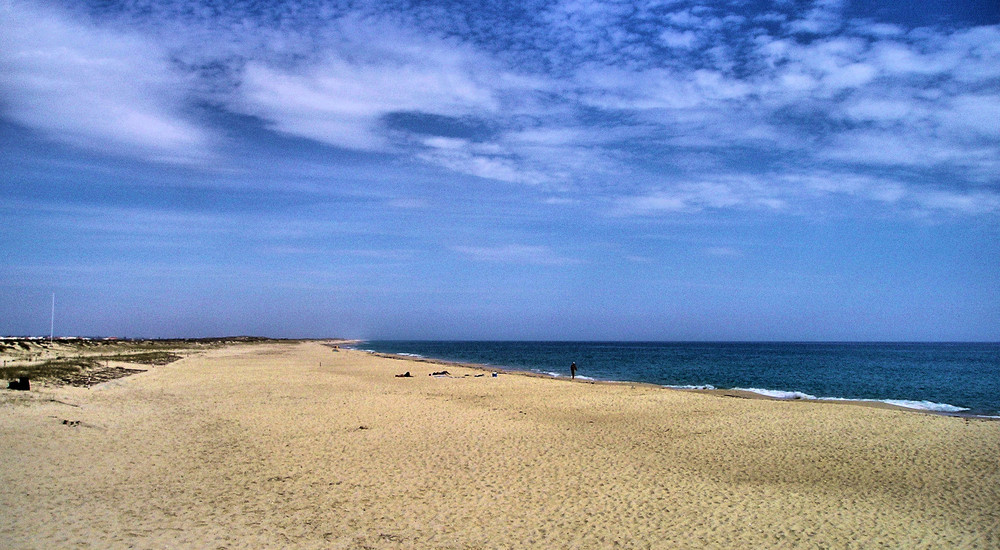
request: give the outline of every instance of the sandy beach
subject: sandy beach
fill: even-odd
[[[239,344],[187,354],[184,359],[91,387],[34,385],[29,393],[0,389],[0,548],[747,548],[1000,548],[1000,423],[843,404],[745,399],[626,384],[596,384],[510,374],[495,377],[476,369],[381,357],[313,342]],[[447,368],[450,377],[427,376]]]

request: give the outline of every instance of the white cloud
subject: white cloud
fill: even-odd
[[[667,186],[643,194],[618,198],[612,213],[616,215],[655,215],[667,213],[683,213],[698,212],[710,209],[746,208],[781,209],[786,205],[781,197],[774,195],[775,191],[755,178],[742,178],[738,176],[723,176],[714,180],[690,182]]]
[[[983,214],[990,213],[994,214],[1000,212],[1000,193],[985,191],[961,192],[933,190],[916,196],[915,202],[925,209],[935,211],[945,211],[955,214]]]
[[[696,34],[691,31],[683,31],[667,30],[660,33],[660,38],[663,43],[670,48],[683,49],[690,49],[694,47],[698,39]]]
[[[938,113],[943,125],[952,129],[958,133],[971,132],[981,137],[993,140],[1000,140],[1000,93],[990,95],[974,93],[955,97],[950,101],[946,109]]]
[[[922,104],[911,99],[901,98],[894,99],[879,97],[871,97],[869,98],[859,98],[843,104],[843,113],[847,118],[857,121],[886,122],[911,121],[925,119],[930,114]]]
[[[717,71],[700,69],[694,71],[693,75],[694,81],[697,86],[699,94],[709,100],[730,100],[743,98],[753,91],[752,86],[742,80],[731,78]]]
[[[683,194],[672,194],[664,192],[656,192],[644,196],[628,197],[618,199],[618,207],[617,212],[624,215],[645,215],[663,212],[680,212],[691,209],[691,207]]]
[[[1000,56],[1000,25],[994,25],[972,28],[956,32],[948,37],[944,48],[958,52],[960,60],[952,75],[957,81],[965,83],[973,83],[1000,78],[1000,63],[995,62]]]
[[[628,139],[635,134],[628,130],[611,129],[604,132],[594,132],[585,126],[559,127],[553,125],[503,133],[491,141],[483,142],[436,136],[419,140],[425,148],[416,154],[418,158],[430,163],[445,167],[456,172],[500,181],[544,186],[551,190],[562,189],[603,178],[621,167],[605,153],[604,146],[611,141]]]
[[[755,22],[766,23],[778,23],[785,22],[788,18],[788,16],[782,13],[772,12],[767,12],[765,13],[756,15],[751,19]]]
[[[953,55],[946,56],[921,54],[905,43],[893,41],[885,41],[874,45],[874,59],[885,72],[896,74],[932,74],[946,71],[954,67],[957,61]]]
[[[741,257],[744,255],[742,251],[731,247],[711,247],[704,249],[705,253],[712,256],[725,257]]]
[[[859,35],[880,38],[898,37],[905,33],[905,29],[897,25],[885,23],[874,23],[870,21],[858,21],[851,22],[850,26],[853,32]]]
[[[943,185],[914,184],[849,173],[834,173],[828,172],[791,177],[788,181],[799,185],[808,193],[848,196],[891,205],[903,211],[921,214],[942,213],[956,215],[974,215],[992,213],[1000,213],[1000,193],[984,190],[971,190],[949,189]]]
[[[673,12],[666,17],[667,21],[673,25],[684,28],[699,28],[704,26],[704,21],[702,17],[695,14],[691,8],[683,11]]]
[[[639,71],[628,71],[605,67],[591,66],[583,68],[574,76],[580,87],[580,98],[585,104],[605,109],[636,111],[659,109],[685,110],[695,108],[703,104],[717,94],[724,95],[731,92],[723,83],[712,79],[711,73],[706,71],[702,81],[698,80],[700,72],[680,73],[663,69],[654,69]]]
[[[755,40],[762,59],[773,71],[773,83],[760,79],[759,84],[762,91],[786,95],[785,100],[794,101],[816,97],[828,98],[847,89],[862,88],[872,82],[879,75],[879,69],[867,61],[868,48],[865,42],[856,38],[841,37],[815,41],[806,45],[762,35]]]
[[[493,180],[515,183],[539,184],[552,181],[552,177],[530,167],[524,167],[522,162],[504,148],[496,144],[481,144],[462,139],[436,137],[423,140],[423,144],[427,147],[415,156],[431,164],[442,166],[455,172]]]
[[[171,65],[167,52],[139,36],[115,29],[100,28],[73,19],[70,14],[38,7],[25,2],[7,2],[0,10],[0,87],[3,91],[5,115],[20,124],[42,132],[50,138],[82,147],[170,162],[191,162],[205,159],[214,137],[186,114],[186,91],[191,87],[189,78]]]
[[[948,166],[974,168],[989,165],[996,166],[997,145],[969,145],[961,140],[947,139],[933,139],[933,132],[914,131],[910,129],[897,130],[891,129],[881,130],[862,130],[842,132],[833,137],[827,145],[817,152],[817,157],[848,162],[865,164],[873,166],[904,166],[929,168],[936,166]]]
[[[547,246],[519,245],[504,245],[492,247],[460,246],[451,247],[454,251],[478,261],[515,264],[546,265],[564,265],[580,263],[578,260],[558,255]]]
[[[876,70],[870,65],[863,63],[852,63],[837,68],[831,69],[824,80],[829,87],[837,89],[848,88],[855,88],[860,87],[870,82],[876,75]]]
[[[842,25],[841,12],[843,5],[842,0],[818,0],[810,11],[802,18],[791,21],[787,25],[790,31],[794,33],[825,34],[835,31]]]
[[[410,210],[411,209],[425,209],[430,205],[425,199],[411,198],[399,198],[388,201],[388,205],[395,208]]]
[[[509,157],[484,155],[476,153],[475,148],[463,149],[433,150],[416,155],[417,157],[430,163],[442,166],[455,172],[493,180],[515,183],[539,184],[550,180],[548,176],[534,170],[521,168],[516,161]]]
[[[388,146],[387,136],[380,124],[381,117],[390,113],[407,111],[454,116],[480,111],[493,112],[498,106],[493,89],[478,80],[477,69],[486,63],[461,47],[432,39],[414,37],[405,32],[384,28],[377,39],[372,28],[362,32],[354,28],[351,35],[343,37],[348,42],[326,52],[324,61],[303,66],[277,67],[257,60],[247,65],[234,108],[262,118],[282,132],[352,149],[381,150]]]
[[[849,172],[816,171],[809,172],[762,175],[720,175],[707,181],[683,183],[659,188],[646,193],[616,199],[611,214],[617,216],[626,215],[655,216],[699,212],[709,209],[734,209],[775,211],[808,212],[806,205],[819,199],[849,199],[879,205],[889,205],[901,211],[927,215],[935,213],[958,215],[975,215],[1000,213],[1000,194],[989,190],[955,190],[939,185],[921,185]]]

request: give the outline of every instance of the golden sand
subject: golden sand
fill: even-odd
[[[0,548],[284,548],[999,548],[1000,540],[1000,424],[865,407],[731,398],[625,384],[596,384],[505,374],[499,376],[448,365],[452,377],[428,377],[442,365],[390,359],[309,343],[234,345],[203,352],[166,366],[90,388],[34,387],[30,393],[0,390]],[[413,378],[393,377],[408,370]]]

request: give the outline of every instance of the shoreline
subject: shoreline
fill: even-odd
[[[694,387],[664,385],[647,382],[624,380],[604,380],[578,375],[575,381],[564,375],[550,373],[427,357],[415,354],[399,353],[388,353],[349,347],[350,349],[380,357],[414,362],[454,366],[489,372],[494,371],[512,375],[536,377],[580,383],[623,385],[633,385],[674,391],[698,393],[719,397],[762,400],[782,402],[802,402],[857,406],[900,411],[970,420],[993,422],[1000,422],[1000,415],[990,415],[967,413],[962,410],[952,411],[906,405],[892,402],[925,403],[932,405],[960,408],[949,404],[902,400],[855,399],[851,398],[810,396],[797,391],[739,388]],[[353,346],[364,341],[355,339],[347,346]],[[769,393],[794,395],[794,397],[780,397]]]
[[[554,372],[510,367],[504,367],[429,357],[411,353],[386,353],[356,347],[368,341],[357,339],[289,339],[242,336],[223,337],[120,340],[116,339],[61,337],[52,342],[42,338],[26,337],[0,337],[8,351],[0,350],[5,370],[30,369],[54,357],[58,360],[61,349],[64,359],[96,357],[103,360],[109,358],[117,365],[112,369],[84,369],[84,374],[96,375],[87,385],[99,383],[102,378],[112,379],[142,371],[127,372],[130,363],[143,362],[99,354],[125,347],[123,355],[134,354],[145,349],[175,348],[187,352],[212,346],[239,343],[279,343],[316,342],[333,349],[351,349],[386,357],[447,365],[463,366],[480,370],[567,380],[565,375]],[[673,385],[622,379],[599,379],[586,376],[578,376],[579,381],[606,384],[640,384],[663,389],[703,393],[720,397],[844,404],[880,408],[983,421],[1000,421],[1000,412],[978,413],[949,403],[924,400],[857,398],[809,395],[801,391],[752,387],[714,387],[710,384],[698,385]],[[31,345],[31,350],[26,344],[20,358],[11,355],[10,350],[16,350],[15,345],[22,342]],[[59,380],[50,378],[32,381],[59,385]],[[34,361],[23,357],[34,355]],[[952,341],[934,344],[953,344]],[[879,344],[875,342],[865,342],[861,344]],[[806,344],[827,342],[800,342]]]
[[[487,372],[492,371],[562,380],[569,380],[568,376],[556,373],[449,360],[408,353],[387,353],[359,348],[367,341],[356,339],[277,339],[240,336],[188,339],[119,340],[76,338],[59,338],[54,343],[38,338],[6,338],[8,348],[13,349],[16,342],[30,342],[34,349],[20,355],[35,355],[35,360],[12,360],[10,352],[4,353],[4,366],[10,369],[34,367],[53,357],[72,357],[85,358],[125,348],[124,353],[136,353],[146,349],[177,348],[186,353],[213,346],[240,343],[274,343],[293,344],[299,342],[316,342],[332,349],[351,349],[379,356],[425,363],[459,366]],[[795,390],[738,387],[720,388],[709,385],[674,385],[628,380],[599,379],[578,375],[578,382],[585,383],[640,385],[662,389],[701,393],[722,397],[769,400],[783,402],[791,401],[849,405],[879,408],[981,421],[1000,421],[1000,414],[978,414],[950,404],[915,400],[850,398],[811,395]],[[115,365],[113,369],[90,369],[93,381],[87,381],[88,385],[142,371],[127,372],[131,361],[110,357]],[[43,379],[32,383],[60,385],[59,379]]]

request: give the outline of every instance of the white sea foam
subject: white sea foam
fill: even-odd
[[[560,378],[569,377],[569,375],[562,373],[550,371],[535,371],[548,376]],[[576,375],[576,379],[579,379],[595,381],[597,380],[594,378],[581,375]]]
[[[373,354],[386,354],[395,356],[406,357],[418,358],[422,359],[425,358],[424,356],[419,354],[402,352],[394,353],[388,353],[370,349],[352,348],[347,349],[356,349],[363,352]]]
[[[771,390],[756,388],[735,388],[735,389],[754,393],[775,399],[788,400],[802,399],[807,400],[863,402],[879,402],[910,409],[921,410],[936,412],[954,413],[971,410],[945,403],[939,403],[923,400],[924,401],[890,399],[876,400],[830,397],[818,397],[801,392],[791,391]]]
[[[893,399],[873,400],[832,397],[825,397],[820,400],[831,401],[864,402],[874,402],[883,403],[904,408],[934,412],[955,413],[971,410],[968,408],[960,407],[945,403],[938,403],[925,400],[921,401],[911,400],[901,400]],[[983,418],[995,418],[988,416],[983,416]]]
[[[734,388],[735,390],[751,392],[776,399],[788,400],[801,399],[815,400],[820,398],[806,393],[794,391],[771,390],[756,388]]]
[[[718,388],[710,384],[706,384],[704,385],[668,385],[662,386],[669,389],[690,390],[714,390]]]
[[[970,410],[967,408],[959,407],[944,403],[937,403],[924,400],[925,401],[899,400],[888,399],[881,401],[889,404],[906,408],[931,411],[940,412],[958,412]]]

